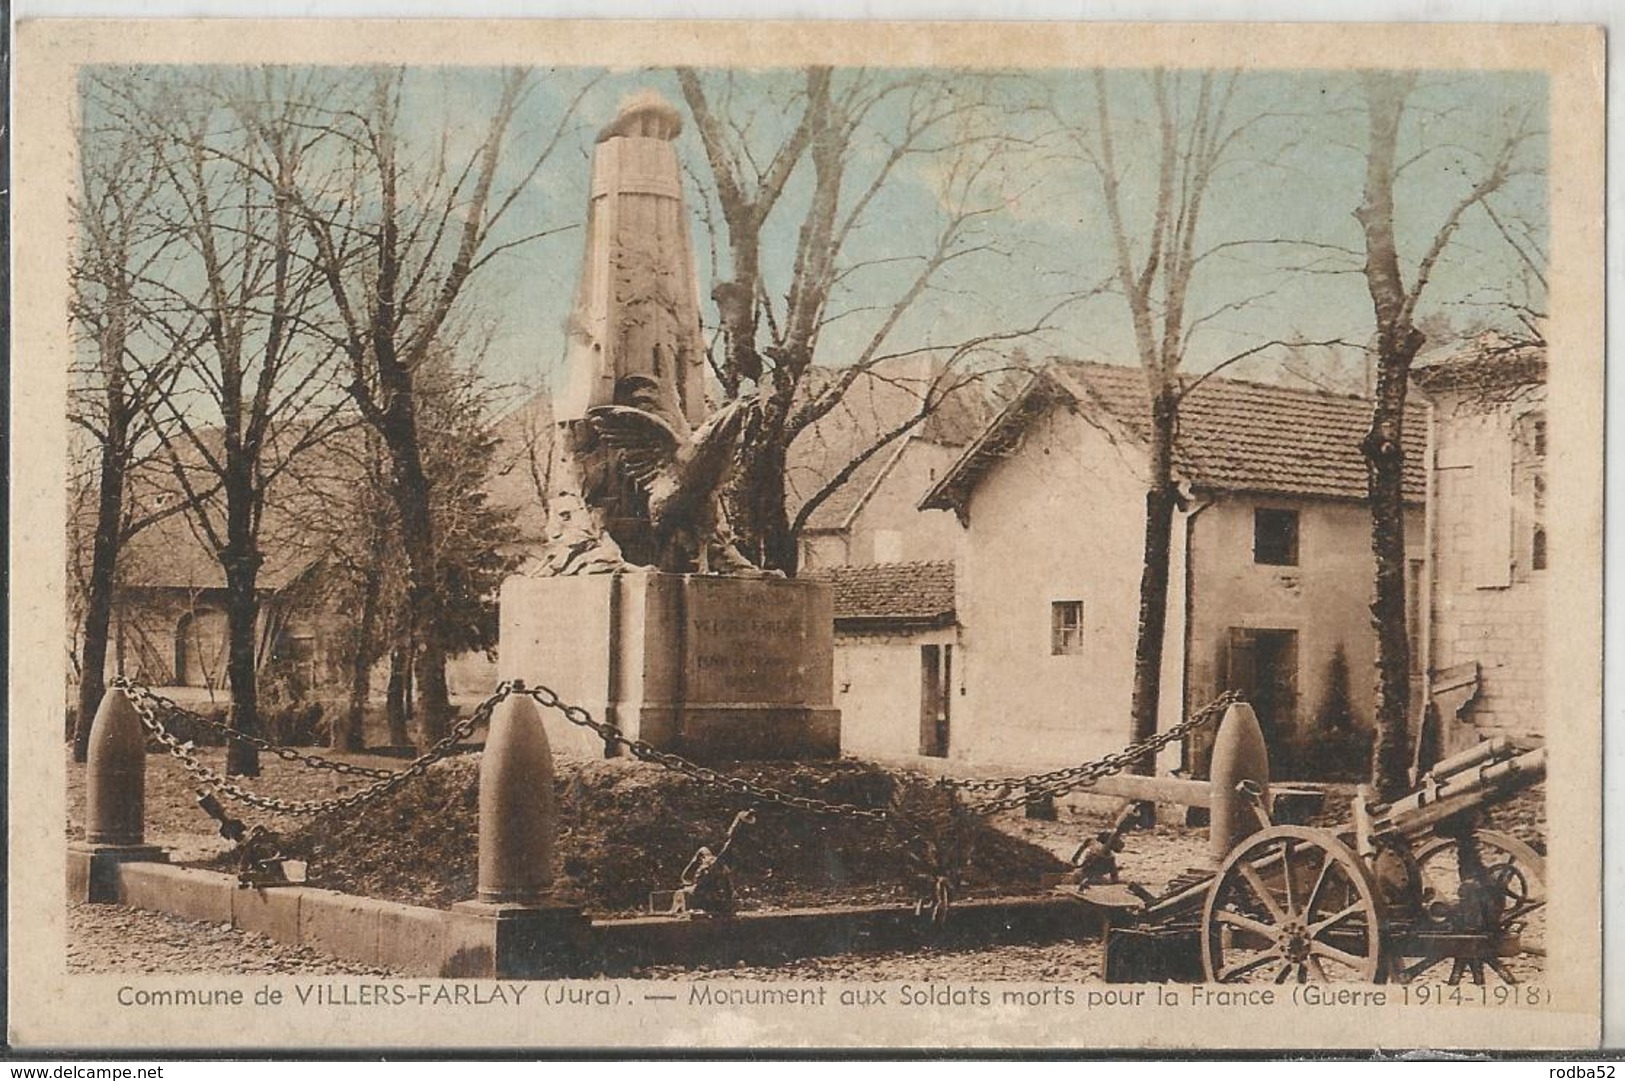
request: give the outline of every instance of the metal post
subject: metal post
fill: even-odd
[[[1211,786],[1210,857],[1216,867],[1239,842],[1259,829],[1260,823],[1250,798],[1238,787],[1249,780],[1258,786],[1264,809],[1270,807],[1268,751],[1255,713],[1249,704],[1237,703],[1226,711],[1216,735],[1210,768]]]
[[[105,694],[93,721],[85,774],[86,792],[85,840],[70,845],[67,871],[69,897],[96,902],[117,901],[117,864],[136,861],[163,861],[167,858],[160,848],[144,844],[144,804],[145,734],[139,716],[123,689],[114,687]]]
[[[95,845],[136,846],[143,844],[145,737],[139,716],[123,689],[114,687],[105,694],[94,718],[90,735],[86,773],[86,842]]]
[[[480,769],[478,877],[477,900],[489,904],[538,904],[544,900],[552,885],[552,852],[557,823],[554,801],[552,755],[536,702],[528,696],[514,695],[503,701],[493,713]]]

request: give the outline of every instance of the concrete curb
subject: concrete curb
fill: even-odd
[[[306,946],[338,958],[395,970],[410,975],[441,976],[447,964],[449,912],[395,903],[302,886],[280,886],[260,889],[239,887],[235,876],[159,863],[123,863],[116,868],[116,901],[125,905],[213,923],[229,923],[240,930],[259,933],[289,945]]]
[[[233,927],[359,963],[393,969],[407,976],[528,978],[543,974],[615,974],[653,965],[784,961],[793,958],[922,945],[973,945],[1012,941],[1035,942],[1099,936],[1102,926],[1100,909],[1075,898],[1051,895],[969,899],[953,905],[945,926],[933,927],[910,906],[844,906],[691,918],[656,916],[586,922],[569,910],[539,910],[533,929],[525,919],[472,919],[467,912],[426,908],[301,886],[241,889],[232,875],[153,862],[132,862],[116,867],[116,901],[125,905]]]

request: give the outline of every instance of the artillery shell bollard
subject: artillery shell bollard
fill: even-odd
[[[123,689],[114,688],[105,693],[92,724],[85,776],[86,801],[85,840],[69,844],[67,873],[69,899],[104,903],[117,902],[117,866],[123,862],[167,860],[162,848],[144,843],[144,813],[145,737],[140,718]]]
[[[1228,707],[1216,735],[1210,769],[1211,803],[1209,856],[1216,868],[1240,841],[1260,829],[1262,825],[1254,798],[1241,790],[1244,783],[1253,782],[1266,812],[1270,805],[1268,752],[1258,720],[1251,706],[1240,703]]]
[[[442,976],[526,979],[569,972],[583,951],[590,926],[579,907],[556,904],[552,899],[552,855],[557,822],[553,790],[552,756],[537,705],[531,697],[517,693],[503,701],[492,714],[479,776],[478,874],[476,899],[454,904],[448,955]]]

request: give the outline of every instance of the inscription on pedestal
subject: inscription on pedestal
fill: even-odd
[[[645,572],[575,578],[512,579],[504,586],[500,672],[505,677],[544,681],[564,698],[616,723],[629,737],[647,740],[654,746],[713,760],[826,757],[839,754],[839,713],[833,706],[833,599],[828,585],[802,581],[671,575]],[[602,740],[547,710],[542,718],[553,751],[583,757],[602,756]]]
[[[693,700],[800,704],[806,666],[802,659],[808,629],[799,618],[689,617],[691,669],[689,675],[689,697]]]

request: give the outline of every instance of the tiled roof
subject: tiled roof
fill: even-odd
[[[1544,349],[1534,345],[1485,340],[1476,343],[1465,351],[1412,370],[1412,381],[1424,391],[1493,389],[1546,383],[1547,361]]]
[[[815,576],[829,581],[833,584],[835,620],[839,623],[846,621],[882,621],[940,626],[953,622],[955,608],[955,570],[952,561],[884,563],[834,567],[817,572]]]
[[[1370,423],[1371,401],[1355,396],[1214,377],[1197,382],[1181,401],[1175,459],[1176,473],[1194,488],[1212,491],[1260,492],[1344,499],[1366,498],[1366,468],[1359,445]],[[921,503],[926,508],[958,508],[990,465],[1019,446],[1020,433],[1031,419],[1062,401],[1110,415],[1130,435],[1145,441],[1149,433],[1146,379],[1140,368],[1056,360],[1036,376]],[[1408,409],[1406,430],[1407,456],[1405,484],[1407,498],[1419,502],[1424,498],[1425,411],[1419,404]]]
[[[306,450],[271,481],[260,518],[257,543],[261,560],[255,583],[261,592],[276,592],[292,585],[331,552],[331,537],[348,511],[356,475],[365,452],[360,429],[337,432]],[[123,588],[219,589],[225,586],[224,573],[208,534],[190,510],[162,518],[133,536],[120,552],[119,577]],[[131,480],[131,497],[139,514],[147,514],[184,501],[169,467],[160,460],[145,463]],[[218,492],[216,474],[201,464],[201,452],[189,446],[180,453],[194,491],[207,492],[208,517],[217,529],[224,529],[224,497]],[[206,440],[218,439],[217,431],[202,433]]]

